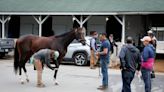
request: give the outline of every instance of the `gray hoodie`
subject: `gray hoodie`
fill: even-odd
[[[121,64],[121,67],[119,67],[124,69],[125,68],[128,70],[135,72],[137,70],[135,69],[140,70],[141,62],[141,56],[139,51],[136,47],[131,44],[126,44],[128,45],[124,45],[121,50],[119,56]]]

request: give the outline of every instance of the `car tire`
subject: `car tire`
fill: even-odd
[[[0,58],[1,58],[5,57],[5,53],[0,53]]]
[[[73,60],[75,64],[79,66],[83,66],[87,64],[87,57],[86,53],[78,52],[79,53],[75,53],[73,56]]]

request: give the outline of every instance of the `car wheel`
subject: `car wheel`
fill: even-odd
[[[80,53],[82,52],[74,54],[73,58],[73,62],[74,61],[76,65],[80,66],[88,64],[87,63],[87,55],[84,53]]]
[[[0,53],[0,58],[3,58],[5,55],[5,53]]]

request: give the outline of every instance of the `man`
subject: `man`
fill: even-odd
[[[95,69],[95,64],[96,66],[97,60],[98,58],[95,54],[97,50],[97,45],[96,40],[98,36],[97,32],[95,31],[91,31],[90,34],[92,37],[90,41],[90,45],[91,49],[90,47],[91,54],[90,59],[90,67],[91,69]]]
[[[123,84],[122,88],[122,92],[131,92],[131,83],[134,77],[136,69],[138,73],[139,69],[140,70],[141,61],[140,52],[134,45],[133,47],[133,41],[132,37],[127,37],[127,41],[126,39],[127,44],[122,47],[119,55],[120,60],[121,64],[120,69],[121,67],[122,79]]]
[[[144,48],[142,54],[142,62],[141,69],[142,77],[144,81],[145,87],[145,92],[151,92],[151,72],[153,68],[155,55],[154,49],[155,49],[151,43],[150,45],[151,38],[148,36],[146,36],[141,39],[141,40],[143,43],[145,47]]]
[[[40,50],[34,54],[31,58],[30,63],[34,64],[35,68],[36,66],[37,74],[37,87],[45,87],[45,86],[42,82],[42,74],[43,66],[41,65],[45,64],[48,65],[46,66],[52,70],[54,70],[54,66],[53,68],[50,64],[50,62],[54,62],[56,66],[58,62],[57,59],[59,55],[59,52],[57,51],[52,50],[48,49],[42,49]]]
[[[106,39],[106,35],[107,34],[104,33],[100,34],[100,40],[102,43],[101,42],[100,52],[95,53],[100,56],[100,62],[102,77],[103,77],[102,81],[102,85],[99,87],[97,88],[100,90],[104,90],[108,88],[108,68],[109,60],[110,56],[109,58],[110,46],[110,44],[107,38]]]

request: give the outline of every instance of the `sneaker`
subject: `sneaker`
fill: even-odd
[[[41,88],[45,87],[45,86],[42,82],[41,84],[37,84],[37,87]]]
[[[90,67],[90,69],[96,69],[96,67]]]
[[[109,87],[108,86],[102,85],[97,88],[99,90],[105,90]]]

